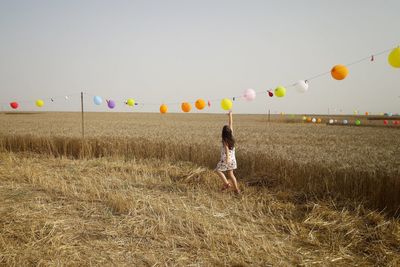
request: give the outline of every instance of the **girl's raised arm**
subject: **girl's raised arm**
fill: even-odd
[[[228,116],[229,114],[229,126],[232,132],[233,132],[233,124],[232,111],[229,111]]]

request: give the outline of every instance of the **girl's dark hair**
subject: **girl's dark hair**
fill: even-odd
[[[222,130],[222,139],[223,143],[227,145],[230,150],[232,150],[234,148],[235,144],[235,140],[232,134],[232,132],[231,128],[227,125],[225,125]]]

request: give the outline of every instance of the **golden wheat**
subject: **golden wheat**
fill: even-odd
[[[381,214],[367,210],[357,204],[323,201],[309,201],[301,194],[255,186],[242,185],[244,193],[241,198],[219,192],[220,183],[210,170],[188,162],[172,162],[154,159],[140,160],[134,159],[126,160],[110,157],[77,160],[27,153],[4,153],[0,154],[0,264],[15,266],[93,265],[142,266],[211,266],[315,266],[398,266],[400,262],[400,223],[393,219],[387,219]]]
[[[390,214],[396,214],[400,205],[400,130],[392,128],[343,127],[297,123],[277,123],[282,117],[275,118],[268,124],[266,116],[256,115],[235,115],[234,122],[237,141],[238,176],[249,184],[266,185],[279,185],[292,188],[305,194],[320,197],[348,198],[365,201],[368,206],[383,210]],[[79,114],[73,113],[58,114],[48,113],[41,114],[7,115],[0,116],[0,120],[3,126],[0,130],[0,149],[7,151],[30,151],[58,156],[78,158],[119,157],[128,160],[135,158],[152,158],[176,161],[190,161],[213,169],[219,157],[221,127],[226,121],[226,116],[221,115],[183,114],[170,114],[163,116],[156,114],[100,114],[90,113],[86,114],[86,132],[88,137],[83,141],[79,137]]]

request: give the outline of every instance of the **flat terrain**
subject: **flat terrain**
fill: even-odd
[[[324,123],[318,124],[302,123],[302,116],[273,116],[272,122],[267,123],[267,115],[234,115],[234,125],[238,151],[250,151],[255,153],[268,154],[272,158],[285,159],[303,164],[309,162],[337,168],[352,168],[374,170],[384,169],[400,173],[400,127],[393,128],[383,127],[328,126]],[[203,114],[168,114],[164,115],[147,113],[87,113],[85,117],[86,137],[101,137],[144,138],[151,140],[165,140],[172,143],[188,143],[213,145],[219,149],[222,126],[227,123],[227,115]],[[35,114],[9,115],[0,115],[0,134],[14,135],[29,134],[40,136],[58,136],[81,137],[81,115],[77,113],[37,113]],[[348,116],[349,122],[354,122],[355,118]],[[368,123],[364,116],[363,123]],[[292,123],[281,123],[287,121]]]
[[[85,113],[85,140],[81,140],[81,115],[77,113],[37,113],[33,114],[0,114],[0,265],[25,266],[84,265],[153,266],[368,266],[400,266],[400,223],[398,219],[400,203],[400,127],[379,127],[376,121],[369,124],[362,116],[363,127],[303,123],[301,116],[273,116],[269,123],[266,115],[234,115],[234,125],[238,166],[237,174],[243,193],[239,198],[231,192],[220,192],[221,182],[212,170],[219,159],[221,127],[227,123],[227,115],[191,114],[106,113]],[[357,117],[348,116],[352,124]]]

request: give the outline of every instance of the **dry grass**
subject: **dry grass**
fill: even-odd
[[[274,122],[267,123],[264,115],[235,115],[235,133],[237,140],[238,175],[246,182],[259,185],[281,185],[304,193],[309,196],[359,200],[364,201],[370,207],[382,210],[389,214],[397,214],[400,206],[400,130],[395,128],[343,127],[297,123],[277,123],[283,116],[272,117]],[[79,137],[79,114],[73,113],[58,114],[50,113],[13,116],[7,115],[0,116],[0,122],[8,126],[0,128],[0,151],[31,151],[53,155],[77,158],[108,157],[122,157],[128,160],[135,158],[149,158],[166,159],[170,161],[189,161],[213,169],[219,157],[221,127],[226,121],[226,116],[219,115],[187,114],[170,114],[163,116],[156,114],[126,114],[114,113],[98,114],[90,113],[86,115],[87,137],[83,146]],[[296,118],[301,121],[301,115]]]
[[[27,153],[15,153],[1,152],[0,160],[0,264],[19,266],[79,265],[158,266],[170,265],[193,266],[199,265],[262,266],[274,265],[279,266],[398,266],[400,262],[400,223],[356,204],[327,201],[309,201],[305,196],[273,188],[246,185],[241,181],[244,193],[240,199],[231,194],[223,194],[218,191],[220,184],[215,175],[207,168],[200,167],[192,163],[152,159],[144,160],[110,157],[77,160]]]

